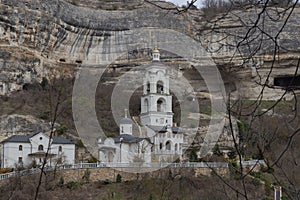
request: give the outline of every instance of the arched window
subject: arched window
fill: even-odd
[[[149,110],[149,104],[148,99],[145,99],[144,102],[144,106],[145,112],[148,112]]]
[[[157,93],[161,94],[164,93],[164,89],[163,82],[162,81],[158,81],[157,84]]]
[[[166,150],[171,150],[171,141],[167,141],[166,144]]]
[[[62,152],[62,146],[58,146],[60,147],[58,148],[59,152]]]
[[[150,93],[150,82],[147,82],[147,90],[146,88],[147,93]]]
[[[166,104],[164,99],[162,98],[161,98],[157,100],[157,111],[160,112],[165,112],[165,108]]]
[[[22,151],[23,150],[23,146],[21,145],[19,145],[19,151]]]
[[[44,149],[43,150],[43,145],[39,145],[38,147],[38,151],[43,151]]]

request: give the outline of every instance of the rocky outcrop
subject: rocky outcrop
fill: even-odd
[[[171,29],[190,35],[200,42],[208,50],[221,70],[226,72],[223,77],[230,91],[236,91],[234,97],[250,99],[257,96],[261,90],[272,63],[272,54],[274,50],[274,38],[284,24],[285,27],[276,39],[280,49],[280,62],[276,63],[268,81],[269,87],[265,88],[264,99],[276,99],[282,95],[282,88],[274,85],[274,77],[293,74],[298,56],[300,42],[298,37],[299,27],[297,21],[300,11],[296,7],[285,26],[285,21],[288,16],[282,9],[268,8],[257,25],[253,26],[262,9],[250,7],[232,11],[225,16],[221,14],[211,21],[206,21],[205,17],[200,10],[191,10],[186,13],[176,14],[167,10],[160,9],[152,4],[140,0],[128,1],[110,1],[54,0],[3,0],[0,4],[1,8],[0,13],[0,95],[5,95],[22,88],[26,83],[41,82],[42,78],[48,76],[48,69],[56,67],[68,67],[75,69],[82,65],[97,65],[108,56],[115,52],[118,45],[131,45],[132,41],[122,41],[127,34],[132,34],[132,37],[140,37],[133,32],[126,32],[138,28],[154,27]],[[136,53],[127,51],[127,55],[123,55],[124,65],[129,61],[136,59]],[[147,43],[141,41],[139,44],[135,44],[137,50],[147,48]],[[165,7],[172,7],[171,3],[155,2]],[[245,35],[249,36],[248,40],[243,40]],[[255,55],[249,59],[246,55],[251,55]],[[264,34],[259,30],[264,29]],[[234,48],[239,44],[240,48]]]
[[[95,9],[91,4],[83,3],[83,1],[72,1],[72,4],[62,0],[55,1],[51,0],[46,1],[38,0],[27,1],[25,0],[3,0],[0,4],[0,70],[0,95],[4,95],[20,89],[27,82],[31,83],[35,81],[41,82],[42,78],[47,75],[47,69],[55,67],[70,67],[75,68],[82,64],[89,65],[98,65],[102,58],[98,55],[108,54],[114,51],[112,47],[117,46],[118,42],[123,43],[123,39],[126,30],[131,30],[137,28],[152,27],[166,28],[188,33],[187,21],[184,15],[175,15],[174,13],[162,10],[148,3],[134,2],[128,5],[125,3],[117,2],[113,3],[122,9],[124,4],[129,10],[111,10]],[[112,4],[112,2],[105,3],[101,2],[103,6]],[[80,7],[82,4],[91,6]],[[129,53],[126,59],[131,59]],[[145,44],[140,44],[141,47],[145,47]],[[131,45],[129,40],[127,45]]]
[[[0,116],[0,141],[2,141],[7,138],[13,135],[23,135],[32,134],[36,133],[40,131],[46,132],[50,130],[51,128],[51,124],[43,120],[36,118],[30,115],[22,115],[14,114],[12,115],[4,115]],[[54,126],[57,128],[58,126],[59,125]]]
[[[262,99],[271,100],[278,99],[283,95],[285,87],[278,85],[274,79],[284,76],[295,76],[297,63],[300,55],[300,41],[297,34],[300,30],[297,20],[300,15],[300,8],[296,7],[294,10],[290,9],[270,7],[265,8],[257,6],[258,7],[247,7],[234,10],[226,14],[221,14],[209,21],[204,20],[196,14],[192,15],[193,25],[195,37],[202,43],[211,54],[219,68],[228,72],[227,77],[236,87],[236,91],[231,97],[246,99],[256,99],[264,89]],[[293,97],[290,95],[286,95],[287,99]]]

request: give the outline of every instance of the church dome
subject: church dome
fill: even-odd
[[[159,53],[159,50],[158,49],[154,49],[153,52],[154,53]]]
[[[120,120],[120,124],[132,124],[133,123],[131,119],[127,118],[123,118]]]

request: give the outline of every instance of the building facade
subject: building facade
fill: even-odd
[[[152,152],[152,160],[160,162],[163,161],[173,161],[178,158],[178,159],[182,159],[182,148],[184,136],[183,131],[179,127],[173,126],[172,96],[169,89],[169,76],[167,67],[163,65],[160,61],[160,53],[158,49],[153,49],[153,59],[151,64],[146,69],[144,80],[143,96],[141,98],[141,115],[140,113],[141,124],[146,128],[147,136],[151,141],[153,145]]]
[[[120,129],[119,136],[114,138],[98,139],[99,152],[99,160],[102,162],[119,162],[128,163],[140,161],[145,163],[158,162],[171,162],[178,158],[182,159],[182,147],[184,134],[180,128],[173,126],[172,95],[169,90],[169,77],[167,67],[160,62],[160,53],[158,49],[154,49],[152,62],[146,69],[143,84],[143,94],[141,98],[141,107],[140,120],[142,127],[146,130],[146,134],[145,138],[137,137],[133,136],[132,129],[133,121],[127,117],[126,111],[125,117],[120,122]]]
[[[41,165],[45,158],[48,146],[50,147],[48,152],[47,161],[47,166],[52,166],[58,164],[75,164],[75,144],[71,141],[65,138],[59,137],[54,137],[50,140],[49,136],[41,132],[33,135],[14,135],[10,137],[2,142],[1,161],[1,168],[10,167],[16,167],[21,166],[25,167],[35,165]]]
[[[125,118],[120,119],[120,127],[119,136],[112,138],[106,138],[105,140],[99,139],[98,141],[99,153],[98,158],[100,162],[109,163],[133,163],[137,162],[144,163],[151,163],[151,149],[152,145],[147,138],[142,138],[133,136],[132,131],[132,125],[133,123],[131,119],[127,118],[127,113],[125,110]]]

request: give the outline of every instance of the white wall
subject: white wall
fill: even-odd
[[[19,157],[22,157],[23,164],[25,165],[29,165],[31,162],[31,160],[28,155],[29,154],[31,153],[31,144],[29,143],[4,143],[3,146],[2,150],[3,156],[3,165],[0,166],[3,167],[15,167],[18,163]],[[22,151],[19,151],[19,146],[22,145]]]
[[[132,135],[132,124],[120,124],[120,135],[123,134],[127,134]]]
[[[135,157],[139,156],[139,157],[143,159],[145,163],[150,163],[151,161],[151,145],[148,141],[144,140],[138,143],[119,143],[115,144],[110,142],[111,143],[105,141],[104,144],[100,145],[99,144],[99,148],[104,147],[108,147],[106,152],[105,150],[100,151],[99,149],[99,160],[102,162],[108,162],[108,159],[109,145],[111,149],[113,148],[115,149],[114,153],[114,157],[112,162],[130,163],[134,162]],[[141,151],[143,148],[145,151],[143,154]],[[112,138],[109,138],[105,140],[109,140]]]
[[[2,159],[1,167],[16,167],[19,161],[19,157],[22,157],[23,166],[26,167],[33,163],[31,161],[35,160],[37,164],[42,164],[43,159],[35,158],[33,156],[29,156],[29,154],[40,152],[38,149],[38,145],[43,145],[43,152],[47,151],[49,139],[45,134],[41,133],[30,138],[30,143],[5,142],[2,146],[2,153],[1,155]],[[63,157],[62,161],[66,164],[75,164],[75,144],[51,144],[49,151],[49,153],[53,153],[57,155],[54,158],[48,159],[47,164],[52,165],[56,164],[58,158],[61,156]],[[59,152],[59,146],[63,147],[62,148],[62,152]],[[20,145],[22,145],[22,151],[18,150]]]
[[[55,153],[57,156],[53,159],[59,159],[57,158],[62,157],[62,162],[65,164],[75,164],[75,145],[73,144],[52,144],[51,147],[51,153]],[[63,147],[61,152],[59,152],[59,146]],[[53,162],[52,164],[54,164]]]

